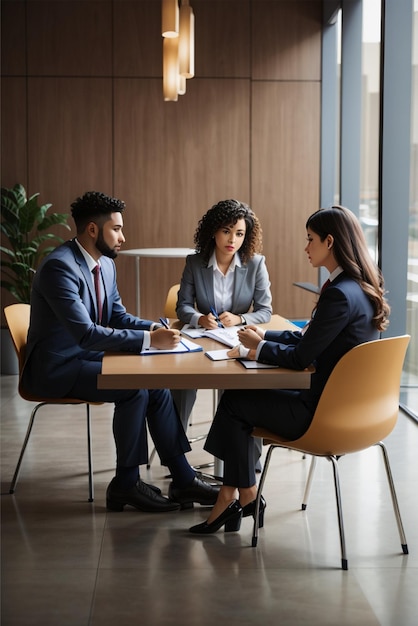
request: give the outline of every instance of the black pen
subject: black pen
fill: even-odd
[[[214,307],[210,307],[210,311],[212,314],[214,316],[219,328],[224,328],[224,326],[222,323],[216,310]]]
[[[160,317],[159,319],[160,323],[165,327],[163,328],[170,329],[170,327],[168,323],[168,320],[165,318]]]

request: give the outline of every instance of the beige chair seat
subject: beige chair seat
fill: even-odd
[[[405,356],[410,336],[405,335],[363,343],[353,348],[342,357],[333,370],[323,391],[312,421],[306,433],[298,439],[292,441],[286,440],[263,428],[254,428],[252,435],[263,439],[263,443],[270,446],[267,455],[258,490],[252,542],[254,548],[257,544],[260,501],[272,453],[275,448],[285,448],[313,456],[301,510],[306,509],[317,456],[330,460],[333,468],[340,536],[342,569],[348,569],[344,532],[342,507],[338,468],[338,460],[345,455],[363,450],[375,445],[379,446],[382,452],[403,552],[408,555],[408,550],[386,448],[381,440],[391,433],[397,421],[399,409],[400,380]]]

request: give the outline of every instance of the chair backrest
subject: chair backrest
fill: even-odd
[[[364,449],[385,438],[393,429],[396,423],[399,411],[400,383],[404,359],[410,338],[409,334],[367,342],[354,347],[341,358],[330,375],[322,394],[309,429],[302,437],[292,443],[292,447],[317,454],[328,454],[339,455]]]
[[[30,318],[30,304],[18,303],[4,307],[4,312],[6,320],[12,339],[18,357],[19,369],[19,374],[21,374],[25,359],[25,354]]]
[[[169,288],[164,308],[164,313],[165,317],[175,319],[177,318],[176,308],[178,292],[181,284],[176,284]]]

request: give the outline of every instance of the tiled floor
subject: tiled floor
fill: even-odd
[[[113,474],[114,447],[111,432],[111,407],[93,407],[95,502],[87,503],[85,414],[82,408],[48,407],[40,413],[30,442],[15,495],[8,495],[8,488],[26,428],[30,405],[17,397],[15,376],[2,376],[1,381],[2,395],[1,452],[2,488],[2,626],[126,626],[134,624],[145,626],[182,625],[186,626],[239,625],[353,625],[416,626],[418,611],[418,424],[401,413],[397,426],[386,442],[389,452],[410,553],[403,556],[378,448],[340,460],[340,466],[349,569],[342,572],[331,466],[325,461],[319,462],[308,509],[303,513],[300,508],[309,461],[290,451],[276,450],[265,489],[268,506],[257,549],[251,547],[251,520],[244,519],[240,533],[219,533],[203,538],[188,534],[188,527],[206,518],[205,508],[166,514],[144,514],[128,508],[122,513],[107,513],[105,507],[105,489]],[[191,434],[207,431],[211,392],[199,392]],[[164,469],[155,460],[149,473],[144,467],[141,475],[159,485],[166,492],[168,485]],[[211,459],[197,442],[188,457],[193,465]]]

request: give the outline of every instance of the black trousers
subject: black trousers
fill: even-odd
[[[224,474],[223,481],[224,485],[246,488],[256,484],[255,465],[260,455],[256,441],[251,434],[255,426],[265,428],[290,440],[298,438],[307,430],[312,418],[312,411],[306,407],[300,398],[300,392],[296,390],[269,390],[227,390],[223,393],[204,447],[209,452],[224,461]]]

